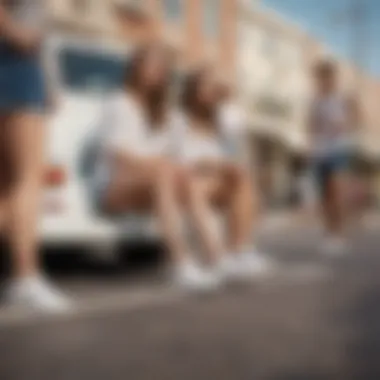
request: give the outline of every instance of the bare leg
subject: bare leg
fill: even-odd
[[[254,215],[255,205],[253,189],[250,180],[249,175],[237,169],[228,181],[229,191],[229,198],[227,203],[228,213],[228,232],[228,245],[231,252],[238,252],[245,247],[249,243],[255,218]]]
[[[4,116],[0,116],[0,232],[3,233],[6,221],[6,216],[8,204],[9,190],[9,179],[10,168],[8,167],[9,163],[7,158],[8,148],[7,150],[8,132],[8,117]]]
[[[0,233],[1,235],[4,231],[6,224],[6,220],[8,204],[9,204],[8,199],[8,192],[3,184],[1,184],[0,187]]]
[[[215,224],[215,212],[213,209],[211,200],[213,189],[209,187],[206,182],[206,187],[202,179],[188,173],[182,173],[182,178],[181,191],[185,199],[184,199],[193,223],[196,228],[202,244],[206,251],[209,262],[213,263],[217,262],[225,251],[224,245],[216,225]]]
[[[188,192],[188,207],[203,243],[207,250],[211,263],[216,263],[216,274],[223,279],[241,279],[266,272],[268,267],[267,261],[263,259],[254,251],[246,250],[252,230],[253,218],[253,197],[249,177],[242,176],[239,170],[234,171],[232,179],[230,168],[226,167],[225,171],[217,171],[210,176],[202,177],[195,174]],[[230,246],[225,248],[222,236],[212,227],[212,220],[218,210],[227,213],[229,223],[231,227],[227,237]],[[236,255],[226,255],[228,248]]]
[[[176,172],[170,164],[164,163],[160,163],[155,166],[139,173],[133,171],[133,167],[127,170],[127,179],[123,169],[116,173],[109,190],[106,199],[107,208],[112,211],[119,212],[135,210],[141,208],[148,209],[152,209],[156,212],[165,243],[167,245],[172,261],[178,263],[187,258],[189,251],[183,232],[182,227],[183,222],[181,212],[180,205],[177,200],[176,177]]]
[[[233,256],[229,256],[233,263],[225,269],[232,277],[243,278],[249,278],[252,276],[260,276],[269,273],[273,267],[272,262],[266,257],[260,254],[251,243],[254,224],[258,217],[259,205],[258,193],[254,191],[249,174],[242,169],[236,167],[228,169],[228,174],[225,178],[224,190],[227,196],[225,205],[227,213],[228,231],[227,235],[229,251]]]
[[[142,209],[153,209],[157,214],[158,223],[169,251],[174,268],[174,279],[177,284],[190,290],[207,291],[214,289],[218,284],[218,279],[203,271],[191,257],[190,252],[183,229],[182,206],[179,200],[178,187],[178,172],[170,163],[160,163],[159,165],[149,166],[145,172],[142,167],[138,172],[126,169],[128,174],[128,179],[124,180],[123,172],[116,173],[116,177],[111,184],[106,199],[106,209],[120,212]]]
[[[178,203],[177,190],[177,180],[175,170],[170,166],[160,167],[156,176],[155,198],[156,210],[164,237],[174,262],[179,262],[186,258],[189,253],[189,249],[186,242],[183,229],[183,219],[181,213],[180,204]]]
[[[11,124],[9,130],[9,140],[12,166],[15,174],[14,183],[12,187],[9,202],[9,213],[8,217],[9,239],[14,261],[13,268],[16,277],[23,277],[34,276],[39,272],[38,253],[37,230],[37,217],[44,163],[44,150],[45,130],[44,121],[42,117],[38,115],[25,113],[15,115],[10,119]]]
[[[334,236],[338,236],[343,233],[345,216],[345,187],[347,186],[346,175],[345,173],[338,173],[333,175],[329,180],[327,185],[326,194],[324,194],[324,199],[322,203],[322,211],[325,224],[326,228],[330,234]]]

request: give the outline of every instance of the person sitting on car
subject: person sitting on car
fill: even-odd
[[[204,65],[190,72],[185,81],[181,102],[182,114],[181,137],[177,139],[178,144],[177,149],[178,158],[185,167],[190,170],[194,187],[198,187],[199,197],[203,199],[204,207],[211,208],[211,212],[220,216],[227,221],[226,236],[226,241],[218,243],[224,253],[215,266],[215,273],[221,279],[247,278],[256,275],[267,273],[270,262],[259,253],[252,245],[250,241],[256,218],[258,205],[257,194],[253,186],[249,172],[243,163],[234,156],[228,136],[231,128],[243,128],[230,123],[241,123],[244,118],[231,113],[232,108],[225,97],[221,95],[223,85],[218,77],[213,66],[209,65]]]
[[[94,203],[98,211],[104,214],[123,214],[134,211],[150,211],[155,214],[174,267],[174,281],[187,289],[206,290],[214,288],[217,284],[213,276],[194,259],[182,228],[184,217],[189,215],[200,233],[201,240],[205,246],[210,261],[216,260],[220,252],[207,221],[207,210],[198,199],[196,189],[192,189],[190,177],[173,159],[173,150],[176,145],[176,113],[171,105],[171,80],[173,72],[173,61],[172,52],[159,44],[150,44],[137,49],[132,55],[128,63],[127,73],[123,89],[112,96],[106,104],[102,121],[99,152],[97,156],[94,173],[91,185]]]

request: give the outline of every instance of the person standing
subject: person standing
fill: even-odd
[[[325,252],[333,254],[343,253],[344,245],[344,232],[347,209],[349,182],[349,172],[354,145],[354,133],[359,121],[359,114],[356,101],[342,93],[339,89],[338,76],[338,69],[335,63],[330,61],[322,61],[317,64],[314,71],[315,81],[315,97],[312,102],[309,117],[309,128],[311,163],[320,195],[320,206],[324,228],[326,233]]]
[[[43,0],[2,0],[0,4],[0,161],[0,207],[1,229],[8,239],[13,259],[13,277],[9,285],[7,296],[9,302],[31,307],[43,311],[65,311],[70,308],[70,301],[50,284],[41,273],[38,254],[37,223],[38,208],[44,165],[44,146],[46,130],[46,117],[45,113],[48,99],[45,83],[41,53],[45,35],[44,31],[45,11]]]

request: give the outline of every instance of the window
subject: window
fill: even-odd
[[[184,0],[163,0],[164,13],[167,20],[172,21],[177,21],[181,18],[183,10],[183,6]]]
[[[220,21],[220,12],[221,0],[203,0],[201,3],[203,7],[202,11],[203,23],[203,31],[207,37],[216,37],[219,31]]]
[[[121,85],[125,70],[126,60],[119,56],[103,54],[95,52],[86,52],[82,50],[68,48],[61,51],[59,59],[60,65],[60,70],[62,74],[64,85],[68,88],[77,92],[98,91],[103,92],[113,90]]]

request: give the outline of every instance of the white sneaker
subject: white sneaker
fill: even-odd
[[[238,255],[231,254],[222,258],[219,263],[216,270],[219,272],[219,276],[223,279],[229,281],[240,280],[247,277],[245,271],[240,262]]]
[[[15,280],[11,283],[7,293],[7,297],[10,304],[25,307],[44,312],[61,313],[70,311],[72,306],[70,301],[57,289],[44,278],[39,276]]]
[[[176,285],[186,290],[194,292],[203,292],[216,291],[220,284],[220,281],[213,271],[207,271],[205,270],[195,263],[191,261],[187,261],[177,266],[174,270],[174,276],[173,280]]]
[[[270,274],[274,269],[274,265],[273,261],[263,255],[256,250],[253,249],[244,251],[236,255],[236,259],[240,268],[241,274],[242,276],[247,278],[252,277],[259,277]]]
[[[335,257],[341,256],[345,254],[347,249],[347,247],[346,242],[344,238],[340,236],[332,236],[325,238],[323,245],[323,253],[328,256]]]

